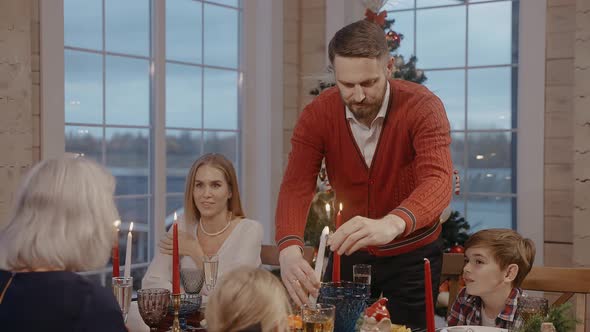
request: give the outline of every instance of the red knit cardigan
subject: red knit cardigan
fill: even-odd
[[[303,245],[303,236],[307,215],[315,190],[317,175],[324,157],[328,176],[336,195],[336,203],[343,203],[343,222],[357,215],[378,219],[389,213],[402,217],[406,224],[405,232],[389,244],[364,249],[377,256],[387,256],[405,253],[432,242],[437,238],[441,230],[439,216],[451,200],[452,176],[452,164],[450,152],[450,127],[442,102],[426,88],[420,85],[400,80],[390,80],[390,100],[380,136],[372,162],[368,168],[355,141],[345,114],[345,107],[336,87],[327,90],[313,100],[302,112],[291,139],[292,147],[279,195],[276,214],[276,240],[281,250],[290,245]]]

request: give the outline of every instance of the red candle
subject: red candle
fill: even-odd
[[[172,269],[173,274],[172,283],[173,287],[172,294],[180,294],[180,282],[179,263],[178,240],[178,228],[176,222],[173,226],[173,260]]]
[[[114,224],[115,228],[114,237],[114,241],[112,249],[112,277],[119,277],[120,275],[119,251],[119,230],[118,225],[119,227],[120,222],[118,219]]]
[[[336,252],[334,252],[333,257],[333,262],[332,281],[335,282],[340,282],[341,278],[341,259],[340,255]],[[335,225],[337,230],[341,225],[342,223],[342,213],[341,215],[342,207],[342,203],[340,203],[339,210],[336,217],[336,223]]]
[[[427,328],[427,332],[435,332],[434,312],[433,295],[432,289],[431,268],[429,260],[426,258],[424,258],[424,270],[425,290],[426,316]]]

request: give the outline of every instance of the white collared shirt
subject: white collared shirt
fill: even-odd
[[[389,103],[390,93],[390,88],[389,83],[387,80],[386,92],[380,109],[376,117],[372,122],[370,127],[368,127],[357,120],[347,106],[346,109],[346,117],[349,122],[353,136],[363,156],[368,167],[370,167],[375,152],[382,128],[384,119],[387,112],[387,107]]]

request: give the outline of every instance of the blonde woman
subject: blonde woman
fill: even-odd
[[[289,301],[284,288],[279,279],[266,270],[249,267],[241,267],[226,274],[220,284],[212,294],[205,312],[208,332],[280,332],[288,331],[288,316],[290,312]]]
[[[0,232],[0,320],[3,331],[126,331],[120,309],[111,291],[97,285],[74,272],[103,268],[108,260],[113,237],[113,223],[118,216],[113,197],[115,180],[104,168],[93,162],[82,158],[63,158],[46,160],[35,166],[24,179],[16,198],[16,204],[8,223]]]
[[[187,177],[185,193],[184,210],[184,215],[179,224],[179,254],[182,258],[180,263],[183,268],[202,268],[204,256],[217,255],[219,260],[218,271],[218,279],[222,277],[224,273],[242,265],[257,267],[261,265],[260,257],[263,229],[259,222],[246,218],[242,209],[236,173],[231,162],[221,154],[207,154],[195,161]],[[142,288],[164,288],[171,289],[172,243],[172,236],[170,231],[159,243],[159,251],[150,265],[142,281]],[[201,293],[206,295],[207,291],[204,286]]]

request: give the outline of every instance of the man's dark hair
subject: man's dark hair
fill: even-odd
[[[360,20],[344,27],[338,31],[330,41],[328,50],[330,63],[333,64],[336,55],[343,57],[352,57],[379,58],[389,53],[384,31],[378,24],[367,20]]]

